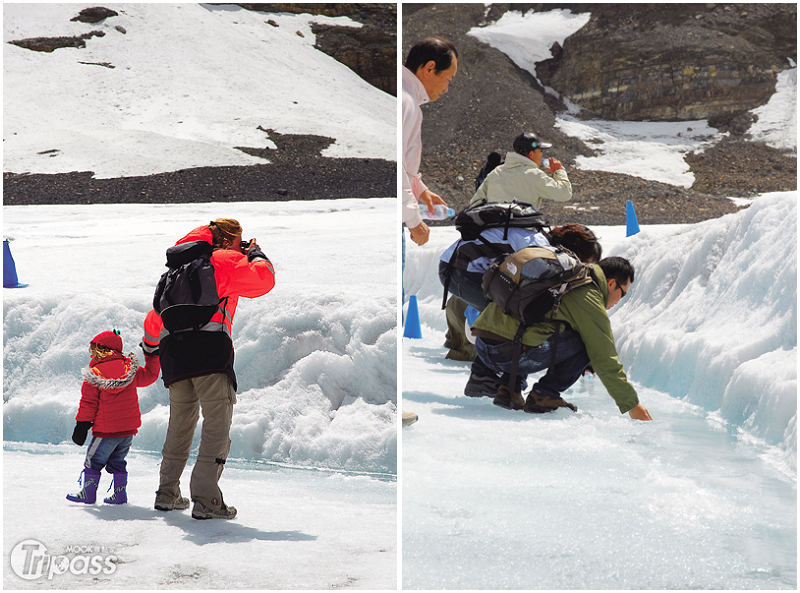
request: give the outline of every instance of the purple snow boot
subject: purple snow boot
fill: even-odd
[[[127,504],[127,496],[126,489],[128,473],[126,472],[114,472],[112,483],[109,488],[110,491],[112,486],[114,489],[112,496],[105,498],[103,502],[110,504]]]
[[[96,493],[99,483],[101,474],[99,471],[89,468],[85,468],[82,473],[83,488],[79,493],[66,495],[66,497],[69,501],[89,504],[94,504],[96,499]],[[81,484],[81,478],[79,478],[78,483]]]

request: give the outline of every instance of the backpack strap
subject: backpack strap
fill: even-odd
[[[442,310],[446,309],[446,304],[449,291],[450,278],[459,249],[462,245],[463,239],[459,239],[445,269],[444,276],[445,276],[442,306]],[[504,257],[510,254],[505,250],[499,245],[491,242],[480,233],[476,239],[489,248],[494,253],[495,257]],[[463,245],[472,246],[468,242]]]
[[[459,239],[453,252],[447,264],[445,271],[445,275],[443,297],[442,305],[441,309],[445,311],[446,307],[447,298],[449,291],[449,287],[451,275],[451,271],[453,266],[453,262],[457,254],[458,248],[461,244],[462,239]]]
[[[494,251],[497,257],[500,257],[508,255],[505,251],[496,244],[491,242],[487,239],[481,234],[478,235],[477,239]],[[504,236],[504,240],[507,240],[508,228],[506,225]]]
[[[504,231],[503,240],[507,240],[508,238],[508,233],[512,215],[511,207],[506,210],[506,219],[504,227]],[[516,200],[513,202],[516,203]]]
[[[522,336],[527,328],[524,324],[520,323],[513,340],[513,345],[512,364],[510,372],[510,377],[508,386],[511,393],[515,393],[515,385],[519,367],[519,363],[521,355],[522,345]]]

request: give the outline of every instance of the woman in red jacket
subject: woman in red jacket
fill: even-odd
[[[202,327],[169,333],[160,317],[153,309],[146,317],[143,345],[145,351],[158,352],[161,360],[164,385],[169,388],[170,418],[162,454],[159,489],[156,493],[154,508],[163,511],[187,509],[191,501],[181,496],[180,479],[188,459],[196,426],[201,410],[203,417],[201,440],[190,482],[191,499],[194,503],[192,517],[199,519],[233,519],[236,515],[236,509],[225,504],[218,482],[230,449],[229,435],[237,386],[233,365],[234,353],[231,328],[239,297],[254,298],[266,294],[275,286],[274,268],[253,239],[243,248],[241,226],[234,219],[217,219],[208,225],[197,228],[178,241],[176,245],[203,240],[213,246],[211,257],[217,291],[220,301],[216,312],[208,323]]]
[[[146,366],[140,369],[138,357],[132,351],[127,357],[122,353],[123,343],[117,331],[100,332],[90,343],[91,363],[82,371],[84,380],[81,391],[82,395],[72,439],[79,447],[85,443],[89,428],[92,428],[93,437],[88,448],[82,475],[83,489],[77,494],[66,495],[69,501],[91,504],[95,502],[97,489],[103,467],[113,475],[114,494],[103,501],[110,504],[123,504],[127,502],[126,487],[127,483],[126,458],[133,438],[141,424],[137,387],[150,385],[157,380],[160,370],[160,362],[157,356],[146,356]]]

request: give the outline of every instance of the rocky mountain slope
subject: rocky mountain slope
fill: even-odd
[[[713,4],[492,4],[488,12],[484,4],[409,4],[403,6],[403,58],[416,40],[435,35],[450,39],[460,52],[459,70],[446,97],[425,107],[423,172],[427,185],[457,207],[465,206],[474,191],[474,179],[490,151],[507,152],[512,139],[523,131],[534,131],[555,145],[550,154],[565,163],[575,192],[569,208],[547,205],[553,223],[579,221],[596,224],[624,223],[625,201],[636,198],[639,222],[652,223],[695,222],[737,210],[725,196],[750,197],[760,192],[797,189],[796,154],[784,154],[765,145],[748,141],[747,130],[754,119],[748,111],[766,102],[774,90],[776,74],[796,58],[796,4],[717,5]],[[573,169],[576,155],[594,155],[592,147],[555,129],[555,113],[566,109],[558,99],[546,94],[531,73],[521,69],[503,53],[466,34],[471,28],[497,21],[506,11],[552,10],[559,7],[593,14],[588,24],[553,49],[554,58],[537,64],[537,75],[558,92],[589,109],[585,116],[619,119],[673,121],[708,117],[710,125],[731,133],[729,138],[702,153],[685,157],[695,177],[694,185],[687,189],[638,178],[633,170],[629,175]],[[725,78],[720,90],[709,91],[712,76]]]

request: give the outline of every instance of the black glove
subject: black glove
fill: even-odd
[[[265,254],[258,248],[254,247],[247,251],[248,262],[252,262],[256,260],[262,260],[269,261]]]
[[[159,356],[159,346],[153,346],[143,341],[139,343],[141,348],[142,348],[143,352],[146,357],[153,356]]]
[[[77,445],[81,446],[85,443],[89,429],[90,429],[93,423],[85,421],[78,421],[75,428],[73,432],[72,439]]]

